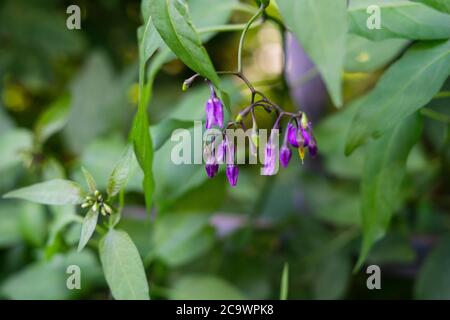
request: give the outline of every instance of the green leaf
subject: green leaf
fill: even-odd
[[[97,188],[95,180],[89,171],[83,167],[81,167],[81,169],[88,187],[90,193],[95,193],[96,190],[97,192]]]
[[[351,72],[372,72],[383,67],[398,56],[402,52],[409,42],[408,40],[400,39],[388,39],[380,41],[371,41],[365,38],[351,34],[347,38],[347,49],[345,63],[345,70]]]
[[[153,20],[153,24],[158,31],[161,37],[171,50],[189,67],[203,76],[207,78],[218,88],[220,88],[220,81],[208,54],[206,50],[203,46],[200,38],[192,24],[187,5],[183,1],[165,0],[155,0],[150,2],[149,8],[149,12]]]
[[[209,216],[205,214],[173,213],[159,217],[155,222],[154,231],[152,237],[153,249],[145,260],[155,257],[162,260],[171,267],[178,267],[195,259],[207,250],[211,248],[214,242],[214,236],[206,228],[208,224]]]
[[[116,135],[111,135],[113,136],[102,137],[91,142],[83,151],[80,161],[81,165],[91,172],[95,172],[96,182],[98,190],[107,190],[108,181],[112,172],[117,164],[117,159],[121,158],[127,145],[122,136]],[[131,172],[126,188],[127,191],[139,192],[142,191],[142,184],[143,174],[135,157],[133,157]],[[84,183],[81,170],[76,170],[73,175],[73,179],[81,184]]]
[[[224,280],[210,275],[187,275],[177,281],[170,293],[170,299],[177,300],[230,300],[241,300],[245,297],[236,288]]]
[[[116,165],[108,181],[107,192],[109,197],[113,197],[119,193],[121,189],[122,189],[126,186],[128,179],[130,175],[131,168],[134,158],[133,148],[130,146],[128,146]]]
[[[19,220],[17,217],[20,213],[22,208],[18,208],[17,203],[9,203],[2,202],[0,205],[0,248],[4,248],[8,247],[13,246],[20,243],[22,239],[22,235]]]
[[[22,203],[24,204],[18,204],[19,208],[21,209],[20,214],[19,223],[21,232],[24,239],[31,245],[35,247],[39,248],[43,245],[46,238],[47,232],[47,228],[46,213],[43,206],[38,204],[27,202]]]
[[[323,78],[332,99],[336,106],[342,106],[342,96],[341,89],[342,83],[341,76],[344,64],[347,28],[347,21],[346,0],[278,0],[279,7],[286,24],[295,35],[315,64]]]
[[[0,288],[1,294],[8,299],[21,300],[58,300],[79,298],[85,296],[98,282],[101,277],[101,270],[96,258],[92,252],[86,251],[79,253],[71,250],[68,254],[54,256],[51,261],[43,261],[30,264],[12,275],[3,282]],[[71,274],[67,272],[67,268],[72,265],[77,265],[81,271],[81,290],[69,290],[66,283]]]
[[[427,6],[420,3],[408,1],[393,1],[389,2],[382,0],[377,0],[369,1],[366,0],[362,1],[353,1],[349,9],[350,32],[354,33],[372,40],[381,40],[389,38],[401,38],[415,40],[433,40],[450,38],[450,15],[439,12]],[[381,29],[369,29],[367,23],[370,16],[367,12],[368,4],[377,5],[380,9],[380,18]]]
[[[28,130],[22,129],[14,129],[0,136],[0,149],[2,154],[0,158],[0,170],[8,169],[12,166],[19,164],[23,158],[24,153],[30,152],[32,148],[32,134]]]
[[[59,131],[65,126],[67,122],[70,109],[70,95],[63,95],[46,110],[40,115],[35,125],[34,129],[37,140],[41,143],[44,143],[51,136]]]
[[[60,179],[55,179],[15,190],[8,193],[3,196],[5,198],[15,198],[22,199],[38,203],[52,205],[81,204],[84,200],[84,196],[83,191],[79,185],[72,181]]]
[[[92,236],[95,230],[97,223],[99,214],[99,210],[93,211],[95,210],[90,209],[85,216],[83,220],[80,238],[77,250],[79,252],[81,252],[84,248]]]
[[[289,280],[289,264],[287,263],[285,263],[283,269],[281,280],[280,291],[280,300],[287,300],[288,296]]]
[[[143,264],[136,247],[126,232],[110,229],[106,235],[101,239],[99,247],[100,256],[106,280],[113,296],[117,300],[149,300],[149,290],[144,268]]]
[[[174,119],[165,119],[153,126],[151,126],[150,130],[152,134],[154,142],[154,151],[158,151],[171,136],[174,130],[179,129],[186,129],[192,127],[193,123],[190,121],[185,121]]]
[[[316,274],[313,286],[314,294],[315,299],[324,300],[334,300],[343,298],[349,283],[351,272],[351,265],[348,256],[341,252],[335,252],[330,254],[324,259],[321,260],[316,267]]]
[[[415,297],[418,299],[441,300],[446,300],[450,299],[450,275],[448,271],[450,268],[450,256],[448,253],[450,250],[450,240],[448,237],[443,239],[435,249],[428,255],[421,268],[416,281],[415,290]]]
[[[346,155],[350,154],[359,146],[368,141],[371,136],[378,137],[384,132],[394,127],[404,119],[428,103],[439,90],[450,73],[450,41],[444,42],[435,42],[419,43],[410,48],[405,55],[388,69],[378,82],[374,90],[369,94],[355,103],[359,109],[353,121],[347,136]]]
[[[404,177],[406,168],[406,161],[411,150],[420,137],[422,126],[420,115],[416,114],[407,118],[394,129],[379,139],[371,142],[367,147],[366,156],[361,183],[361,205],[363,236],[362,245],[359,258],[355,268],[356,269],[360,268],[367,256],[373,244],[382,237],[383,237],[389,225],[393,213],[396,207],[400,202],[400,187]]]
[[[414,1],[423,3],[436,9],[443,12],[450,14],[450,2],[447,0],[412,0]]]

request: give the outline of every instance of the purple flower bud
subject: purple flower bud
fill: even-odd
[[[287,167],[291,158],[292,154],[292,153],[288,146],[287,145],[283,145],[280,150],[280,159],[281,165],[285,168]]]
[[[217,164],[206,164],[205,166],[206,172],[209,178],[211,178],[215,176],[218,172],[219,168],[219,165]]]
[[[297,128],[290,122],[289,121],[287,128],[287,137],[289,142],[293,147],[298,148],[299,146],[299,144],[297,140]]]
[[[239,170],[237,166],[233,164],[228,164],[226,168],[226,175],[229,182],[232,187],[236,186],[238,178],[238,174]]]
[[[205,167],[206,172],[208,176],[208,177],[212,178],[213,177],[217,174],[219,169],[219,165],[214,153],[214,148],[212,144],[210,145],[206,145],[204,149]]]
[[[223,107],[222,103],[219,98],[217,98],[216,94],[213,88],[211,88],[211,95],[209,100],[208,98],[205,108],[206,117],[206,121],[205,128],[209,129],[214,125],[218,126],[218,127],[222,128],[223,124]]]
[[[273,175],[275,174],[276,156],[276,151],[275,147],[272,143],[270,139],[269,141],[266,145],[265,152],[265,160],[263,170],[263,175]]]

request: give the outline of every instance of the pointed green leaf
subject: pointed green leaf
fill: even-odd
[[[370,0],[372,1],[362,0],[357,1],[352,1],[349,10],[349,14],[350,32],[354,33],[372,40],[381,40],[389,38],[401,38],[415,40],[429,40],[446,39],[450,38],[450,15],[435,10],[423,4],[404,0],[400,1]],[[369,5],[377,5],[380,9],[380,29],[369,29],[367,25],[370,17],[376,13],[368,14],[367,9]]]
[[[92,236],[95,230],[97,224],[98,218],[99,213],[98,210],[94,211],[92,209],[88,211],[83,220],[81,231],[80,240],[79,242],[77,251],[80,252],[82,251]]]
[[[192,24],[187,5],[184,1],[174,0],[152,0],[149,6],[149,12],[153,20],[153,24],[158,31],[161,37],[174,53],[189,67],[193,70],[212,81],[217,88],[220,88],[220,81],[208,54],[202,43],[200,38]]]
[[[97,188],[95,180],[89,171],[83,167],[81,167],[81,169],[82,171],[90,193],[95,193],[96,190],[97,192]]]
[[[70,108],[70,95],[63,95],[46,110],[40,115],[35,126],[34,130],[37,138],[40,143],[44,142],[51,136],[59,131],[64,127],[67,122],[69,114]]]
[[[423,3],[436,9],[437,10],[450,14],[450,1],[446,0],[412,0],[414,1]]]
[[[113,296],[117,300],[149,300],[149,290],[144,268],[140,255],[136,247],[127,233],[123,231],[117,231],[111,228],[106,235],[101,239],[99,247],[100,256],[106,280]]]
[[[31,201],[38,203],[52,205],[81,204],[84,200],[84,196],[83,191],[79,185],[72,181],[60,179],[55,179],[15,190],[8,193],[3,196],[5,198],[16,198]]]
[[[435,42],[419,43],[410,48],[406,54],[386,71],[370,94],[355,102],[359,110],[354,118],[347,137],[346,154],[350,154],[359,146],[367,142],[371,136],[379,136],[384,132],[394,127],[404,119],[428,103],[439,90],[450,73],[450,41],[444,42]]]
[[[109,179],[107,188],[107,192],[110,197],[113,197],[118,194],[120,190],[124,188],[128,180],[130,173],[132,163],[134,159],[134,155],[132,147],[128,146],[116,165]]]
[[[332,99],[337,106],[341,106],[342,102],[341,86],[342,86],[341,76],[344,63],[346,42],[347,24],[346,0],[278,0],[280,11],[287,25],[295,35],[315,64],[323,78]]]
[[[364,262],[373,244],[382,237],[383,237],[389,225],[393,211],[400,201],[400,194],[399,190],[405,174],[406,161],[411,149],[416,143],[420,137],[422,126],[422,121],[418,114],[414,114],[406,119],[390,132],[386,133],[383,137],[368,144],[367,149],[361,184],[361,204],[363,236],[362,245],[359,258],[355,268],[358,269]]]

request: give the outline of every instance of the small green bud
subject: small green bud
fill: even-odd
[[[95,205],[92,206],[92,210],[95,212],[99,211],[98,210],[98,203],[97,202],[93,204]]]
[[[97,189],[94,193],[95,197],[97,197],[101,194],[100,193]]]
[[[81,204],[81,208],[83,208],[83,209],[91,206],[91,204],[87,202],[85,202]]]
[[[112,209],[108,204],[104,203],[103,205],[103,209],[106,213],[107,214],[109,215],[112,214]]]
[[[189,86],[185,80],[182,85],[182,91],[186,91],[189,87]]]
[[[301,119],[301,125],[303,129],[307,129],[308,125],[308,119],[305,113],[303,111]]]

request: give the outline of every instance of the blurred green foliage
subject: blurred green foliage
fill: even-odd
[[[136,0],[112,1],[74,1],[82,10],[82,30],[68,30],[65,25],[67,1],[49,0],[4,0],[0,5],[0,194],[49,179],[72,179],[86,188],[81,167],[93,174],[99,190],[106,191],[108,178],[126,148],[138,104],[140,70],[153,87],[149,105],[144,104],[153,141],[153,207],[149,216],[146,212],[142,182],[144,175],[136,158],[131,159],[123,213],[117,228],[126,231],[109,231],[105,239],[96,234],[81,254],[74,250],[79,240],[83,210],[70,206],[51,207],[18,200],[0,199],[0,297],[7,299],[101,299],[116,298],[140,298],[149,290],[152,299],[279,299],[283,266],[289,264],[289,275],[282,286],[288,299],[404,298],[450,299],[449,253],[450,209],[450,142],[448,97],[433,98],[435,89],[450,91],[448,45],[447,39],[450,17],[443,1],[414,1],[408,12],[433,21],[435,25],[413,25],[397,19],[393,30],[368,36],[360,25],[365,13],[351,8],[350,35],[314,49],[313,62],[341,60],[330,69],[319,68],[334,96],[321,107],[314,129],[319,147],[319,159],[304,162],[295,157],[288,168],[271,177],[259,176],[259,166],[242,166],[237,187],[229,188],[222,170],[215,179],[209,181],[201,165],[175,166],[170,160],[172,129],[193,127],[193,120],[202,120],[209,88],[200,83],[183,94],[181,84],[193,73],[179,60],[193,60],[192,50],[173,54],[164,42],[144,68],[136,31],[149,19],[148,7]],[[251,77],[273,100],[289,109],[297,108],[281,69],[272,79],[260,68],[272,60],[259,57],[266,35],[278,31],[276,23],[268,20],[264,26],[249,30],[243,61]],[[244,24],[256,8],[255,2],[188,0],[194,30],[224,24]],[[220,33],[209,31],[200,34],[207,50],[196,57],[208,56],[217,71],[235,69],[239,32]],[[223,77],[220,88],[229,94],[232,115],[245,106],[248,95],[239,82]],[[401,116],[384,118],[385,113],[359,121],[352,119],[364,109],[377,107],[387,94],[393,100],[384,105],[386,113],[399,106],[406,110]],[[383,290],[367,291],[364,263],[381,265]],[[361,126],[369,143],[345,156],[348,132]],[[82,290],[66,290],[67,265],[79,265],[82,271]],[[430,60],[437,54],[441,60],[412,80],[409,72],[426,61],[420,54],[423,48],[431,47]],[[109,279],[123,276],[119,272],[132,274],[139,291],[131,293]],[[103,250],[102,262],[111,265],[124,260],[125,271],[102,267],[97,248],[112,246],[121,254],[117,256]],[[282,20],[297,22],[282,9],[292,2],[279,0],[280,9],[270,6]],[[376,141],[370,136],[379,123],[390,131]],[[363,267],[352,274],[362,243],[365,260],[360,260]],[[415,40],[424,40],[417,51],[403,54]],[[127,263],[142,258],[147,280],[141,277],[139,263]],[[337,111],[331,100],[339,104],[341,81],[343,108]],[[266,116],[259,127],[270,126],[272,119]],[[401,90],[409,79],[420,84]],[[283,52],[281,35],[276,45]],[[205,67],[191,61],[191,68]],[[414,61],[401,60],[411,54]],[[317,42],[314,36],[303,41]],[[377,84],[387,77],[390,83]],[[427,112],[416,112],[425,106]]]

